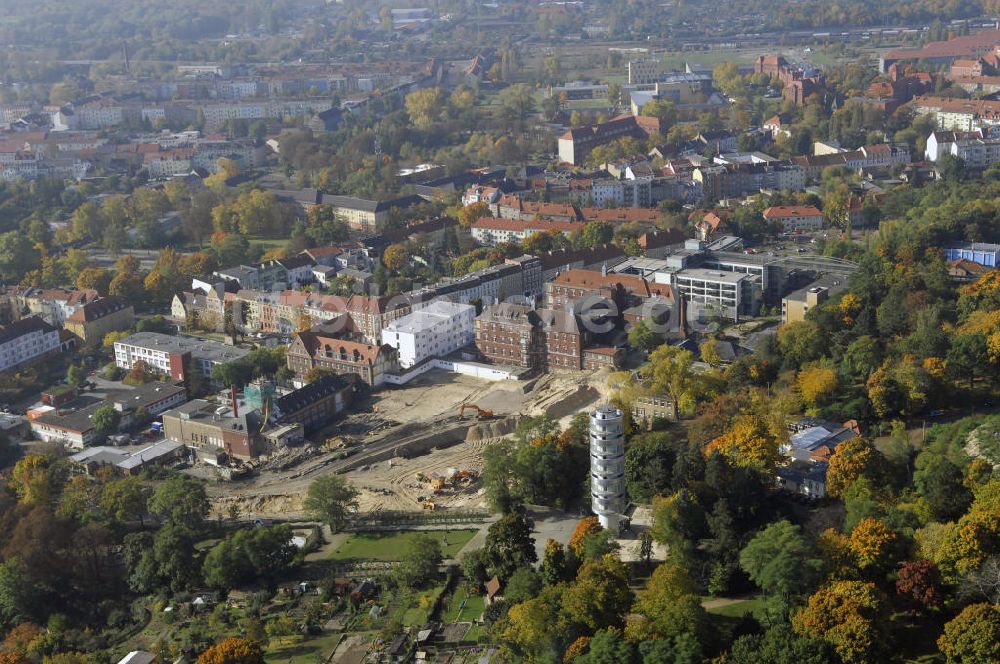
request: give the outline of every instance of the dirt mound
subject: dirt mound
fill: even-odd
[[[238,506],[239,514],[245,517],[281,517],[296,516],[304,514],[303,503],[305,496],[297,492],[297,494],[244,495],[220,497],[215,500],[213,506],[216,513],[228,516],[232,513],[233,505]]]
[[[479,423],[470,428],[466,436],[466,441],[471,442],[499,438],[508,435],[514,431],[520,419],[520,415],[512,417]]]

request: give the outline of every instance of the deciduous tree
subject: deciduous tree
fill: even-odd
[[[950,664],[995,662],[1000,661],[1000,609],[995,605],[981,603],[968,606],[952,620],[945,624],[944,632],[937,642],[938,646]]]
[[[792,628],[800,635],[824,640],[832,645],[844,664],[866,664],[873,661],[878,661],[888,643],[885,627],[886,623],[884,598],[874,584],[855,581],[835,581],[826,585],[810,597],[807,606],[792,615]]]
[[[264,664],[263,650],[258,642],[240,637],[230,637],[210,647],[199,655],[196,664]]]
[[[760,588],[780,601],[783,615],[787,616],[795,601],[809,591],[819,577],[822,562],[808,540],[801,533],[800,528],[784,519],[771,524],[755,535],[740,553],[740,566]]]
[[[340,475],[330,474],[318,478],[310,484],[304,504],[304,508],[316,518],[328,524],[334,533],[342,529],[347,523],[352,513],[357,510],[359,492]]]

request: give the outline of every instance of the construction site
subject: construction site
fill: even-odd
[[[360,514],[370,514],[384,511],[471,510],[485,508],[480,477],[485,446],[501,443],[523,416],[547,415],[565,423],[572,415],[599,402],[607,387],[607,373],[551,372],[526,381],[491,381],[434,370],[407,385],[378,391],[362,406],[323,431],[322,439],[300,448],[287,449],[262,462],[249,477],[234,482],[216,482],[208,490],[217,514],[247,518],[296,518],[304,516],[302,505],[308,485],[318,476],[332,472],[344,473],[351,484],[360,491]]]

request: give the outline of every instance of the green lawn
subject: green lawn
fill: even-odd
[[[733,618],[740,618],[747,612],[752,613],[757,619],[764,619],[765,601],[761,598],[754,598],[752,599],[746,599],[723,605],[705,609],[708,613],[724,617]],[[703,602],[710,602],[716,598],[708,596],[703,597]]]
[[[330,558],[334,560],[362,559],[384,561],[399,561],[408,542],[421,533],[440,541],[444,558],[453,558],[458,552],[475,534],[476,530],[452,530],[450,531],[412,531],[370,532],[353,534],[339,547],[331,553]]]
[[[452,596],[447,607],[442,616],[442,622],[449,623],[467,621],[473,621],[479,618],[485,610],[485,606],[483,597],[479,595],[473,595],[466,597],[465,589],[459,589]],[[462,607],[463,600],[466,604]]]
[[[267,650],[264,654],[264,660],[270,664],[314,664],[318,661],[326,661],[330,656],[343,636],[339,634],[325,634],[303,640],[301,637],[288,637],[280,639],[272,639]]]

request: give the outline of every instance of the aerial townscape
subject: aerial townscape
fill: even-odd
[[[365,0],[39,0],[0,3],[0,664],[1000,664],[1000,0],[549,1]]]

